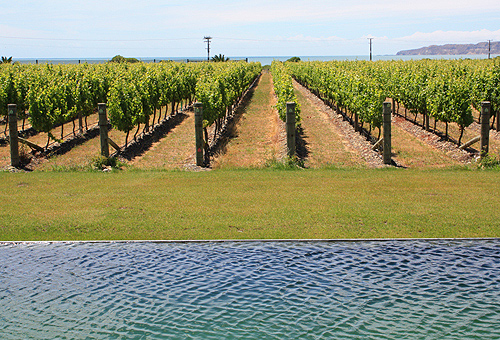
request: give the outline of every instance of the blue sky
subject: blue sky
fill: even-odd
[[[118,54],[137,57],[206,57],[204,36],[212,36],[211,54],[223,54],[227,56],[297,56],[365,55],[369,53],[369,37],[373,38],[373,55],[395,54],[399,50],[446,43],[475,43],[489,40],[500,41],[500,0],[417,0],[413,1],[379,0],[364,1],[312,0],[305,1],[291,0],[210,0],[185,1],[169,0],[128,1],[104,0],[0,0],[0,54],[17,58],[109,58]]]

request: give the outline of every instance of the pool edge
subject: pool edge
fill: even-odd
[[[387,242],[424,241],[485,241],[500,240],[500,237],[484,237],[482,238],[371,238],[349,239],[230,239],[186,240],[71,240],[21,241],[0,241],[0,244],[40,244],[75,243],[246,243],[244,242],[251,243],[288,243],[292,242],[303,243],[321,242],[325,243],[334,242],[342,243],[359,242]]]

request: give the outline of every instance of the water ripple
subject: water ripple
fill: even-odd
[[[500,339],[500,241],[485,241],[338,242],[232,243],[170,244],[148,243],[0,244],[0,334],[2,339],[168,339],[278,339],[289,338],[312,339]]]

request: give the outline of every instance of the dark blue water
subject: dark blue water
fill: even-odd
[[[0,244],[0,339],[500,339],[500,240],[483,241],[294,242],[190,243],[110,243]]]

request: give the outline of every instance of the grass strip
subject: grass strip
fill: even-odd
[[[250,100],[242,109],[241,115],[236,126],[235,131],[232,131],[232,138],[222,152],[216,156],[212,167],[222,169],[260,167],[264,165],[266,161],[279,158],[284,151],[284,146],[279,142],[281,122],[276,111],[273,108],[273,89],[270,72],[263,72],[257,86],[251,93]]]
[[[287,171],[242,169],[204,172],[158,171],[67,172],[0,173],[0,240],[101,240],[166,239],[170,240],[231,239],[250,239],[409,238],[500,237],[499,171],[493,170],[484,171],[457,169],[452,170],[366,169],[323,169]]]

